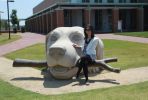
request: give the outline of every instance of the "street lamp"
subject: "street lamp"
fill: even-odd
[[[5,13],[1,11],[0,12],[0,35],[1,33],[1,26],[2,22],[1,21],[1,13]]]
[[[9,13],[9,2],[14,2],[14,0],[7,0],[7,6],[8,18],[8,23],[9,35],[9,39],[11,39],[10,34],[10,26]]]

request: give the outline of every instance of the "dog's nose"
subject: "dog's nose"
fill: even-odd
[[[66,51],[67,50],[63,47],[53,47],[49,49],[49,56],[53,57],[54,59],[58,59],[64,56]]]

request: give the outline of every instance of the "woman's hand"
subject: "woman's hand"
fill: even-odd
[[[71,45],[76,48],[80,48],[80,46],[76,44]]]

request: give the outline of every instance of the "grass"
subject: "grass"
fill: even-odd
[[[4,56],[6,57],[13,60],[17,58],[23,59],[38,60],[42,60],[46,59],[45,50],[45,45],[43,44],[37,44],[32,46],[16,51],[11,53]],[[45,68],[46,66],[45,67],[35,68],[41,70]]]
[[[134,68],[139,67],[148,66],[148,56],[147,52],[148,48],[148,44],[137,43],[124,41],[114,40],[104,40],[105,50],[105,57],[116,57],[118,58],[118,62],[117,63],[113,63],[110,65],[117,67],[119,67],[123,69]]]
[[[134,68],[139,67],[148,66],[148,56],[147,52],[148,48],[148,44],[146,44],[130,42],[115,40],[102,40],[104,41],[105,49],[105,58],[110,57],[116,57],[118,58],[118,62],[112,63],[110,64],[115,67],[119,67],[123,69]],[[5,55],[6,57],[14,60],[16,58],[33,59],[39,60],[40,59],[45,59],[45,48],[43,44],[38,44],[24,49],[13,52],[9,54]]]
[[[91,90],[83,92],[73,93],[58,95],[44,95],[36,93],[31,92],[26,90],[20,89],[22,88],[15,87],[6,82],[0,80],[0,100],[148,100],[148,82],[144,82],[132,85],[119,86],[115,87],[100,89]]]
[[[32,46],[16,51],[11,53],[10,53],[6,55],[5,56],[10,59],[14,60],[16,58],[27,59],[40,60],[45,59],[45,55],[46,57],[45,52],[45,48],[44,44],[37,44]]]
[[[2,45],[12,42],[21,38],[21,36],[19,35],[11,34],[11,39],[8,39],[8,37],[9,37],[7,33],[4,33],[0,35],[0,45]]]
[[[125,32],[119,33],[115,33],[115,35],[118,34],[116,35],[121,35],[132,36],[141,37],[148,38],[148,31],[144,32]]]
[[[66,94],[58,95],[44,95],[36,93],[31,92],[20,88],[14,87],[8,83],[1,80],[0,81],[0,100],[47,100],[148,100],[148,81],[146,82],[135,84],[134,85],[120,86],[102,89],[99,89],[91,90],[83,92]],[[115,40],[103,40],[103,41],[105,45],[105,57],[118,57],[119,61],[116,63],[111,64],[114,66],[120,67],[123,69],[138,67],[147,66],[148,64],[148,57],[147,52],[148,48],[148,44],[146,44],[130,42]],[[34,59],[45,59],[45,49],[44,44],[38,44],[27,48],[20,50],[14,52],[6,55],[6,57],[13,59],[17,58]]]

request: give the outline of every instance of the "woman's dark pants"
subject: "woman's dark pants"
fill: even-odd
[[[81,56],[80,61],[78,65],[78,69],[79,67],[76,78],[78,78],[80,73],[83,67],[83,72],[85,76],[87,82],[88,78],[88,65],[92,63],[92,60],[90,56],[88,55],[82,57]]]

